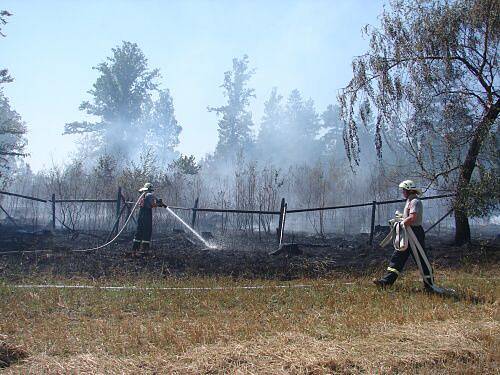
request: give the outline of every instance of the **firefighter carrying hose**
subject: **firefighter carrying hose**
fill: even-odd
[[[152,184],[148,182],[138,191],[144,194],[143,195],[139,204],[140,206],[137,228],[133,241],[132,255],[137,255],[139,249],[145,252],[149,250],[151,241],[152,231],[152,209],[156,207],[166,207],[162,200],[156,198],[153,192],[154,190]]]
[[[420,245],[420,249],[417,249],[418,244],[412,243],[404,250],[396,249],[392,255],[387,272],[381,279],[374,279],[373,281],[377,286],[384,287],[392,285],[396,280],[402,271],[409,256],[411,254],[418,266],[423,278],[424,286],[427,291],[431,291],[435,289],[431,267],[425,252],[425,233],[422,227],[423,215],[423,207],[422,202],[418,197],[423,193],[416,186],[412,180],[405,180],[399,184],[406,202],[402,218],[403,226],[410,227]]]

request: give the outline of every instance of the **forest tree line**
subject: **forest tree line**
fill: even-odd
[[[497,213],[500,194],[498,131],[499,94],[495,85],[498,75],[497,55],[500,36],[500,3],[492,0],[394,1],[381,13],[379,25],[366,27],[364,31],[370,42],[367,52],[353,59],[353,77],[325,109],[317,110],[313,98],[307,98],[297,89],[285,94],[275,87],[267,94],[262,119],[254,119],[250,108],[257,95],[251,83],[255,72],[248,55],[234,57],[231,69],[221,74],[224,103],[203,103],[216,115],[218,139],[214,152],[197,161],[192,156],[179,154],[176,149],[183,126],[175,117],[174,99],[167,88],[162,88],[160,70],[148,66],[148,60],[137,44],[126,41],[112,49],[110,56],[93,68],[98,72],[98,78],[88,92],[89,98],[81,103],[80,110],[95,121],[68,121],[64,126],[65,134],[80,134],[80,150],[68,164],[32,174],[21,159],[27,152],[25,135],[27,127],[3,93],[2,86],[13,81],[7,69],[0,69],[0,161],[2,186],[14,181],[24,181],[27,175],[49,181],[76,173],[101,175],[102,181],[127,187],[131,191],[147,179],[165,187],[179,185],[181,181],[203,188],[213,202],[224,190],[216,186],[226,183],[236,186],[245,169],[254,168],[259,176],[269,175],[269,181],[260,185],[258,191],[245,193],[250,196],[286,182],[291,196],[301,197],[300,190],[312,185],[319,192],[314,203],[332,204],[334,199],[350,199],[354,196],[376,199],[397,194],[394,186],[400,178],[413,178],[429,192],[450,192],[458,195],[454,201],[457,244],[470,241],[469,217],[483,217]],[[5,27],[11,14],[7,11],[0,11],[0,35]],[[237,194],[225,203],[234,207],[243,205]],[[303,182],[292,184],[291,175],[301,175]]]

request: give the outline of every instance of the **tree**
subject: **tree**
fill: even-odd
[[[480,169],[498,168],[498,148],[492,150],[498,131],[497,117],[500,110],[500,96],[494,82],[498,77],[497,55],[500,36],[500,2],[493,0],[464,0],[450,1],[428,0],[396,0],[391,2],[391,8],[382,12],[380,29],[367,26],[365,30],[370,39],[369,51],[353,60],[353,78],[339,96],[342,117],[345,122],[345,148],[351,163],[359,164],[358,123],[355,110],[362,108],[366,99],[376,111],[375,144],[378,155],[382,156],[383,141],[411,155],[421,176],[436,188],[454,190],[457,195],[454,205],[456,226],[455,243],[461,244],[470,240],[469,215],[468,207],[473,206],[475,186],[484,183]]]
[[[93,96],[92,102],[84,101],[79,108],[88,114],[99,117],[99,121],[95,123],[85,122],[74,122],[65,124],[65,134],[72,134],[95,133],[99,135],[100,143],[98,147],[114,155],[120,155],[136,149],[138,143],[143,141],[144,129],[138,128],[146,106],[151,100],[152,93],[159,88],[155,80],[161,76],[158,69],[149,70],[147,59],[136,43],[124,41],[121,46],[112,49],[113,55],[104,62],[94,67],[100,74],[89,93]]]
[[[216,155],[222,158],[234,157],[237,153],[247,149],[253,142],[251,129],[253,125],[252,116],[248,108],[251,98],[255,98],[254,89],[247,87],[249,81],[255,71],[249,68],[249,59],[246,54],[240,59],[234,58],[232,63],[233,69],[224,73],[224,82],[221,86],[224,90],[224,96],[227,97],[227,104],[220,107],[208,107],[208,112],[215,112],[220,118],[218,125],[219,140],[216,149]]]
[[[4,95],[0,88],[0,181],[4,182],[6,172],[11,166],[15,157],[22,157],[26,156],[25,149],[27,142],[25,136],[27,129],[19,114],[15,110],[11,108],[9,101]],[[7,24],[7,18],[13,14],[5,10],[0,10],[0,37],[6,37],[1,28]],[[9,74],[7,69],[0,69],[0,84],[8,83],[13,81]]]
[[[161,186],[155,182],[158,182],[160,173],[157,164],[157,158],[151,150],[146,149],[140,153],[137,161],[132,160],[128,165],[124,167],[118,179],[118,184],[124,188],[124,191],[129,193],[136,192],[139,187],[143,186],[145,182],[151,182],[155,186]]]
[[[338,154],[339,145],[342,141],[343,128],[343,124],[340,118],[340,110],[337,106],[329,104],[326,109],[321,115],[322,127],[325,131],[325,133],[321,139],[325,147],[328,152]]]
[[[13,15],[9,12],[5,10],[0,10],[0,34],[1,38],[7,36],[3,33],[2,29],[7,23],[7,18]],[[0,69],[0,84],[12,82],[14,80],[10,76],[7,69]]]
[[[175,117],[174,111],[173,100],[168,89],[166,90],[160,90],[158,100],[153,103],[148,113],[145,114],[144,127],[148,129],[146,134],[145,145],[155,152],[161,165],[173,159],[178,155],[174,150],[179,144],[179,136],[182,130]]]
[[[181,155],[177,160],[174,160],[170,167],[184,175],[196,175],[201,170],[201,166],[196,162],[194,155],[189,156],[185,155]]]
[[[314,101],[311,99],[305,100],[303,99],[299,90],[295,89],[290,93],[286,107],[287,125],[287,131],[291,131],[299,137],[305,137],[308,139],[314,139],[317,135],[320,126],[319,117],[314,107]]]
[[[104,187],[100,190],[105,190],[115,186],[114,181],[116,177],[117,171],[117,162],[113,156],[109,155],[101,155],[98,159],[96,164],[93,169],[94,174],[98,183],[96,187]]]
[[[324,143],[318,139],[321,126],[321,121],[315,109],[313,99],[304,100],[299,90],[292,90],[285,104],[281,104],[283,97],[277,93],[277,89],[273,88],[269,98],[265,103],[264,113],[257,141],[257,158],[262,159],[265,154],[274,162],[282,166],[289,166],[295,163],[305,163],[314,162],[321,157]]]
[[[10,104],[7,98],[3,94],[0,90],[0,180],[5,179],[5,171],[10,168],[13,158],[26,156],[25,149],[27,142],[25,136],[26,130],[26,126],[17,112],[11,108]]]
[[[261,159],[263,155],[273,155],[280,146],[279,137],[283,128],[284,112],[282,103],[283,95],[278,94],[276,86],[272,90],[268,99],[264,104],[264,113],[261,121],[261,125],[257,139],[257,148],[258,152],[257,157]]]
[[[321,142],[317,139],[321,124],[318,114],[315,109],[313,99],[304,100],[299,90],[295,89],[290,94],[285,106],[284,121],[282,126],[280,140],[285,162],[288,161],[289,163],[296,162],[304,163],[311,162],[313,163],[322,155]]]

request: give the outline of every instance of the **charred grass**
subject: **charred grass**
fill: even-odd
[[[311,288],[272,288],[284,282],[265,280],[236,280],[229,278],[168,278],[156,279],[149,277],[90,279],[55,279],[38,275],[23,282],[101,285],[138,285],[146,287],[231,287],[223,290],[147,290],[125,291],[65,289],[15,289],[6,284],[0,286],[0,348],[14,348],[21,354],[11,360],[3,371],[7,374],[45,373],[132,374],[142,373],[193,374],[259,373],[270,374],[391,373],[498,373],[500,325],[498,319],[499,273],[496,269],[484,270],[472,268],[467,270],[437,270],[440,284],[457,289],[462,297],[453,299],[422,293],[417,273],[410,272],[391,290],[378,290],[371,285],[369,276],[352,277],[340,274],[332,278],[309,280],[295,280],[289,285],[308,284]],[[269,286],[264,289],[234,289],[248,284]]]

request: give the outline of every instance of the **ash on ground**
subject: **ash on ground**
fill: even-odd
[[[108,233],[70,233],[62,231],[42,231],[30,232],[29,230],[2,226],[0,237],[0,251],[24,251],[47,248],[50,252],[0,255],[0,276],[6,281],[39,274],[69,277],[89,277],[93,278],[147,274],[158,276],[231,276],[237,278],[261,278],[287,280],[304,277],[310,278],[327,276],[338,272],[355,275],[360,275],[383,270],[392,252],[390,247],[382,249],[377,245],[386,234],[385,228],[378,229],[371,247],[368,234],[348,235],[329,235],[323,236],[295,233],[288,235],[287,242],[298,244],[298,252],[289,253],[285,251],[273,256],[269,254],[278,248],[277,237],[272,234],[246,234],[242,233],[208,234],[216,248],[208,248],[189,234],[180,231],[155,234],[150,252],[131,258],[132,234],[125,234],[110,246],[96,251],[84,252],[72,252],[72,250],[96,246],[105,242]],[[435,267],[460,267],[464,264],[499,264],[500,242],[494,235],[488,235],[464,246],[458,247],[451,245],[453,237],[449,234],[438,236],[429,233],[426,240],[426,248]],[[410,261],[409,269],[415,265]]]

